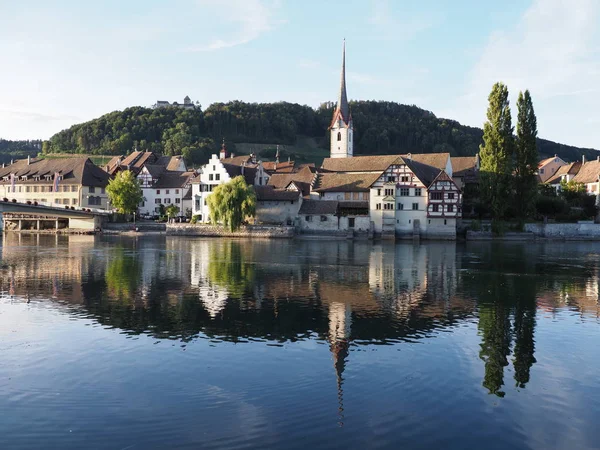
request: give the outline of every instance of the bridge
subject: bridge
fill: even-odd
[[[108,219],[110,213],[104,210],[64,207],[48,204],[31,204],[8,201],[0,201],[0,229],[7,231],[44,231],[57,232],[61,231],[70,232],[93,232],[101,229]]]

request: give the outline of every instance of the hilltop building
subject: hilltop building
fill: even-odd
[[[167,101],[158,100],[152,107],[155,109],[165,107],[175,107],[185,109],[189,109],[191,110],[196,109],[197,106],[192,102],[189,96],[185,96],[183,103],[178,103],[176,102],[170,103]]]

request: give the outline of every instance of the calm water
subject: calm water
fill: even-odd
[[[121,449],[172,448],[382,448],[592,449],[600,447],[600,247],[597,243],[509,244],[473,243],[379,244],[338,241],[232,241],[158,237],[69,237],[5,235],[0,250],[0,448]]]

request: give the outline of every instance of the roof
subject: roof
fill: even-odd
[[[181,162],[183,158],[182,156],[160,156],[154,164],[164,166],[166,170],[173,171],[178,171]]]
[[[435,167],[424,164],[414,160],[415,159],[402,158],[403,161],[423,184],[428,187],[433,181],[440,173],[440,169]]]
[[[161,174],[159,179],[154,183],[153,188],[159,189],[162,188],[182,188],[189,184],[191,179],[194,175],[194,172],[186,172],[166,171]]]
[[[320,192],[351,192],[368,191],[371,186],[384,173],[383,172],[367,173],[334,173],[326,172],[317,174],[317,179],[314,188],[315,191]]]
[[[299,215],[326,215],[328,214],[332,215],[337,213],[339,201],[315,200],[307,200],[303,201],[299,211]]]
[[[356,156],[349,158],[325,158],[322,165],[322,169],[331,172],[380,172],[384,171],[398,159],[400,155],[377,155],[375,156]]]
[[[561,160],[562,162],[562,159],[556,155],[552,156],[554,157],[547,158],[543,160],[541,160],[538,164],[538,168],[540,168],[547,164],[552,162],[553,161],[557,158]]]
[[[450,153],[424,153],[422,154],[417,154],[401,155],[405,158],[411,159],[420,163],[425,164],[437,168],[441,170],[445,170],[447,163],[450,158]]]
[[[334,112],[331,125],[333,126],[334,122],[339,119],[342,119],[345,124],[349,123],[351,119],[351,115],[349,106],[347,98],[346,86],[345,73],[345,41],[344,39],[343,50],[342,67],[340,81],[340,89],[337,103],[336,108]]]
[[[431,183],[432,184],[438,181],[446,181],[451,183],[456,186],[456,184],[452,178],[444,171],[443,170],[439,172],[439,173]]]
[[[157,178],[165,171],[165,167],[161,165],[157,165],[147,164],[145,167],[153,178]]]
[[[221,163],[232,179],[238,176],[244,176],[245,180],[248,185],[253,185],[256,174],[256,168],[252,167],[244,166],[242,175],[242,165],[235,165],[223,162]],[[228,157],[227,161],[230,159]]]
[[[305,167],[295,173],[289,174],[284,174],[276,173],[272,174],[267,184],[279,189],[284,189],[288,187],[290,183],[294,182],[302,191],[303,195],[308,195],[310,192],[310,188],[315,175],[310,167]]]
[[[94,164],[89,158],[76,157],[72,158],[40,159],[31,159],[29,165],[27,159],[19,160],[10,165],[0,169],[0,184],[7,184],[12,181],[3,181],[2,178],[14,174],[18,177],[26,176],[30,179],[26,181],[19,181],[20,184],[26,183],[37,184],[52,184],[55,172],[62,176],[60,183],[73,184],[80,184],[84,186],[101,187],[105,187],[108,183],[109,175],[99,167]],[[41,179],[37,181],[32,177],[40,177]],[[50,180],[45,179],[46,176],[51,176]]]
[[[577,175],[581,168],[582,162],[575,162],[566,165],[560,166],[554,175],[549,178],[546,182],[548,184],[556,184],[561,182],[562,176],[567,175]]]
[[[593,160],[582,165],[576,176],[574,176],[573,181],[581,183],[590,183],[597,182],[600,175],[600,160]]]
[[[477,168],[477,156],[470,156],[466,157],[450,157],[451,161],[453,176],[463,176],[467,175],[467,172],[475,171]]]
[[[298,200],[300,196],[300,192],[296,191],[292,191],[281,189],[276,189],[272,186],[254,186],[258,202],[259,201],[289,201]]]
[[[243,164],[247,165],[252,164],[251,159],[253,158],[249,155],[242,155],[240,156],[228,157],[220,160],[222,163],[227,164],[233,165],[240,166]]]
[[[266,172],[270,173],[291,173],[294,171],[295,161],[285,161],[280,163],[274,162],[262,162],[263,167]]]

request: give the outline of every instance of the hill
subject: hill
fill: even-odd
[[[334,105],[326,102],[318,108],[283,102],[258,104],[236,101],[212,104],[205,110],[185,110],[172,107],[155,109],[133,107],[107,114],[88,122],[75,125],[54,135],[43,147],[44,153],[75,153],[105,155],[127,154],[133,149],[154,151],[169,155],[182,153],[191,164],[202,164],[220,147],[221,139],[226,139],[229,150],[240,153],[255,151],[261,155],[274,155],[276,145],[283,145],[283,157],[319,163],[328,152],[328,128]],[[483,138],[481,129],[462,125],[454,120],[439,118],[429,111],[413,106],[381,101],[350,102],[355,130],[355,155],[379,154],[448,152],[455,156],[475,155]],[[598,150],[579,148],[539,139],[540,157],[558,155],[567,161],[579,160],[583,154],[589,159],[599,155]]]
[[[42,148],[42,140],[27,140],[13,141],[0,139],[0,164],[5,163],[10,163],[11,160],[22,159],[27,158],[27,156],[35,156]]]

